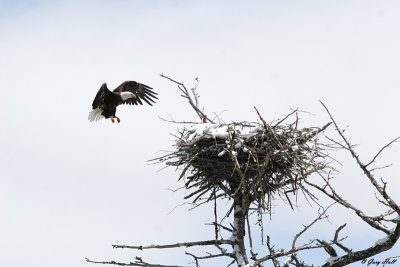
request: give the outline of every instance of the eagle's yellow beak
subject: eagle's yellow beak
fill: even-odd
[[[133,96],[131,97],[136,98],[136,95],[134,94],[131,95]]]

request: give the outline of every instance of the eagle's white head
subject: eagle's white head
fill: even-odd
[[[121,92],[120,97],[121,95],[122,100],[124,100],[124,101],[131,98],[136,98],[136,95],[130,92]]]

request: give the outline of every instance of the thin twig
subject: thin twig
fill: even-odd
[[[186,242],[172,244],[160,245],[137,246],[133,245],[112,245],[113,248],[122,248],[143,250],[146,249],[160,249],[171,248],[184,247],[203,246],[214,245],[216,244],[221,245],[225,244],[229,245],[233,245],[234,243],[233,241],[229,240],[208,240],[204,241]]]

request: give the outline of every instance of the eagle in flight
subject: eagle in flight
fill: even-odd
[[[119,124],[121,118],[115,117],[116,112],[116,108],[121,104],[138,105],[138,104],[143,105],[143,101],[152,106],[157,98],[157,93],[150,87],[146,85],[133,81],[125,81],[115,89],[111,91],[107,88],[107,84],[103,83],[101,87],[97,93],[92,104],[92,109],[89,113],[88,119],[90,122],[97,121],[103,118],[108,119],[109,117],[114,124],[115,118]]]

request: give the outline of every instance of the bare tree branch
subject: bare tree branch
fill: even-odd
[[[296,245],[296,242],[299,237],[304,233],[313,225],[317,222],[323,219],[327,218],[326,211],[334,204],[332,204],[329,206],[320,213],[319,213],[318,217],[309,224],[305,226],[302,226],[305,228],[302,230],[297,234],[296,234],[294,239],[293,240],[292,245],[292,249],[295,249]]]
[[[374,163],[377,158],[383,151],[383,150],[387,148],[391,145],[396,142],[400,139],[400,137],[398,137],[396,138],[381,148],[378,152],[369,163],[368,163],[364,166],[367,167],[373,163]]]
[[[172,244],[160,245],[137,246],[133,245],[112,245],[113,248],[117,248],[126,249],[124,248],[131,249],[136,249],[140,250],[151,249],[163,249],[168,248],[189,247],[198,246],[219,245],[224,245],[222,244],[232,245],[235,243],[234,242],[230,240],[208,240],[204,241],[186,242]]]
[[[160,74],[160,76],[169,80],[176,84],[181,92],[183,93],[182,97],[186,98],[189,102],[191,106],[196,112],[202,122],[206,122],[207,121],[211,123],[215,123],[210,119],[209,119],[207,115],[199,108],[199,103],[198,99],[199,95],[196,92],[197,87],[199,83],[199,81],[196,77],[196,85],[192,89],[193,98],[190,94],[188,90],[184,84],[173,79],[163,74]],[[194,101],[193,99],[194,96]]]
[[[323,106],[334,124],[337,131],[342,138],[343,140],[346,144],[348,150],[356,161],[359,166],[364,172],[364,173],[370,181],[372,184],[393,209],[400,215],[400,208],[387,193],[382,186],[378,184],[378,183],[372,174],[367,168],[365,164],[363,164],[354,150],[353,147],[344,135],[343,133],[338,126],[336,122],[329,111],[325,105],[321,100],[320,102]],[[395,140],[388,144],[391,144],[396,140],[399,138],[396,138]],[[387,144],[381,151],[388,146]],[[380,153],[379,151],[378,154]]]
[[[122,266],[137,266],[156,267],[188,267],[186,266],[171,265],[153,264],[145,262],[144,262],[140,260],[136,262],[122,263],[123,262],[109,261],[94,261],[87,258],[86,257],[86,261],[90,263],[101,264],[113,265]]]

